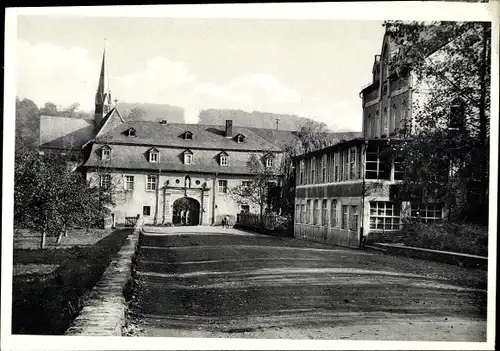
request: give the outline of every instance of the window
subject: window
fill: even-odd
[[[184,134],[184,139],[187,140],[192,140],[193,136],[193,133],[189,131],[186,131]]]
[[[356,168],[357,172],[356,173],[357,179],[361,179],[362,178],[361,173],[362,175],[362,146],[357,146],[357,155],[358,155],[357,159],[357,163]]]
[[[109,189],[111,186],[111,175],[109,174],[104,174],[100,176],[100,187],[103,189]]]
[[[339,164],[339,154],[338,152],[334,154],[334,172],[335,176],[334,181],[336,182],[340,181]]]
[[[307,200],[306,205],[306,223],[309,224],[311,223],[311,200]]]
[[[185,152],[184,155],[184,164],[188,165],[192,164],[193,160],[193,154],[188,152]]]
[[[376,113],[375,123],[375,127],[374,136],[378,136],[380,133],[380,119],[379,110],[377,110]]]
[[[110,160],[111,158],[111,149],[108,147],[104,147],[102,150],[102,160]]]
[[[268,156],[266,159],[266,167],[269,168],[273,167],[274,165],[274,160],[272,156]]]
[[[400,213],[400,209],[395,206],[392,202],[374,201],[370,201],[370,229],[373,230],[391,231],[400,230],[401,222]]]
[[[149,153],[149,162],[152,163],[158,163],[159,161],[159,153],[157,149],[151,149]]]
[[[147,175],[146,191],[147,190],[152,191],[152,190],[156,190],[157,186],[157,177],[153,175]]]
[[[242,134],[240,134],[236,136],[236,139],[237,143],[243,143],[245,138]]]
[[[344,173],[343,178],[345,180],[349,180],[349,149],[345,149],[343,150],[344,156],[343,160],[344,162],[343,169]]]
[[[390,180],[390,169],[391,163],[387,156],[387,147],[383,147],[375,145],[368,145],[366,153],[366,179],[383,179]]]
[[[310,162],[311,162],[311,175],[310,184],[314,184],[316,181],[315,175],[316,165],[316,159],[313,157]]]
[[[242,187],[250,187],[252,185],[252,181],[242,181]]]
[[[358,227],[358,216],[359,218],[358,211],[358,206],[351,206],[350,213],[350,230],[357,231]]]
[[[221,193],[227,193],[227,180],[218,180],[218,192]]]
[[[191,186],[191,180],[190,176],[185,176],[185,188],[190,188]]]
[[[300,223],[305,223],[306,214],[306,210],[304,202],[302,202],[301,206]]]
[[[442,219],[442,204],[425,204],[427,205],[411,204],[411,217],[425,223],[433,222],[438,221]]]
[[[387,84],[388,83],[384,83],[382,89],[382,95],[386,95],[387,93],[387,87],[388,89]]]
[[[300,161],[299,170],[299,184],[304,184],[304,160],[302,160]]]
[[[335,199],[331,201],[330,214],[330,227],[337,227],[338,225],[337,205],[337,199],[336,201]]]
[[[395,156],[394,161],[394,180],[403,180],[404,178],[404,165],[403,160],[401,157]]]
[[[325,153],[322,157],[321,162],[321,182],[324,183],[327,181],[326,176],[327,166],[326,168],[327,160],[327,156]]]
[[[342,229],[346,229],[348,228],[349,216],[349,206],[343,205],[342,208],[342,222],[341,227]]]
[[[127,190],[133,190],[134,188],[134,176],[125,176],[124,189]]]
[[[343,181],[344,179],[344,150],[340,150],[339,153],[339,181]]]
[[[350,150],[349,169],[349,179],[351,179],[351,180],[356,178],[356,147],[352,147]]]
[[[387,121],[388,123],[387,116],[387,108],[385,107],[383,111],[382,120],[381,131],[381,135],[384,136],[384,135],[387,136]]]
[[[150,216],[151,212],[151,207],[149,206],[143,206],[143,215],[146,216]]]
[[[321,222],[322,226],[327,226],[328,224],[328,215],[327,200],[325,199],[323,199],[322,204],[322,213]]]
[[[301,205],[297,204],[295,206],[295,223],[300,223],[300,206]]]
[[[227,161],[229,161],[229,157],[226,155],[221,155],[220,158],[220,166],[228,166],[229,162]]]
[[[132,128],[128,129],[126,132],[127,136],[131,137],[135,137],[136,135],[136,130]]]
[[[313,205],[313,223],[314,225],[318,225],[319,223],[319,217],[320,213],[319,204],[319,200],[315,199]]]
[[[408,124],[407,115],[408,117],[408,109],[406,101],[407,100],[403,100],[402,105],[402,110],[400,116],[400,123],[399,121],[400,126],[399,127],[400,129],[403,134],[408,132],[407,129],[409,127]]]
[[[247,214],[251,213],[250,212],[250,206],[248,205],[241,205],[241,212]]]
[[[398,128],[398,126],[396,126],[397,116],[396,118],[397,112],[397,108],[396,104],[393,104],[391,110],[391,114],[389,130],[390,133],[393,133],[396,128]]]

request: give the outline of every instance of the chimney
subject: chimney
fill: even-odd
[[[278,131],[279,127],[279,123],[280,119],[278,118],[275,119],[276,123],[276,128]]]
[[[232,120],[226,120],[225,131],[225,137],[227,138],[231,138],[233,137]]]

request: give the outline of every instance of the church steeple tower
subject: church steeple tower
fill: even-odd
[[[104,49],[101,68],[97,90],[95,97],[95,111],[94,118],[96,129],[98,130],[104,117],[110,111],[111,107],[111,93],[109,89],[109,85],[108,80],[106,66],[106,46]]]

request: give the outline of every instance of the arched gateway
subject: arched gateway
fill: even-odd
[[[177,226],[182,225],[199,225],[200,221],[200,203],[195,199],[188,197],[184,197],[174,201],[173,206],[173,212],[172,223]]]

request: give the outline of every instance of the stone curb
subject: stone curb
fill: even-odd
[[[412,247],[401,245],[382,243],[372,243],[369,245],[364,245],[365,248],[382,251],[387,254],[392,254],[404,256],[429,260],[439,262],[453,264],[465,267],[487,269],[488,263],[488,257],[474,255],[461,253],[457,253],[416,247]]]
[[[82,310],[65,333],[65,335],[94,336],[121,336],[123,327],[126,321],[127,303],[124,294],[124,289],[131,278],[132,270],[132,259],[136,251],[142,226],[142,222],[138,222],[134,228],[133,232],[128,236],[125,243],[104,272],[101,278],[91,291],[89,295],[84,301]]]

